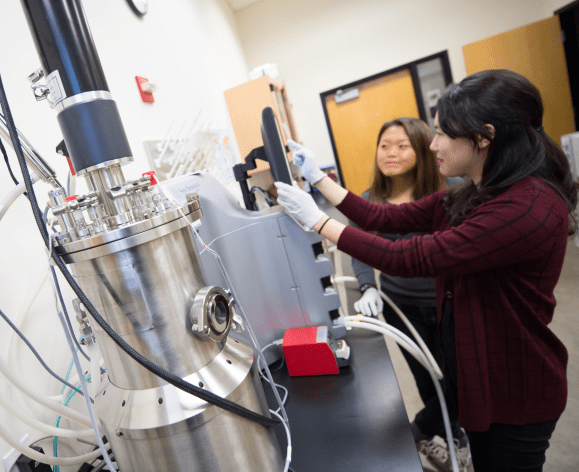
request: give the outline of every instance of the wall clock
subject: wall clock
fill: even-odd
[[[148,9],[148,0],[127,0],[128,3],[133,12],[140,17],[142,17],[147,13]]]

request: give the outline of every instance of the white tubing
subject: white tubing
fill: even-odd
[[[418,360],[421,358],[426,361],[425,366],[431,376],[440,402],[443,419],[452,466],[455,472],[460,472],[457,459],[452,432],[450,425],[450,421],[445,399],[440,384],[432,367],[418,347],[413,341],[409,339],[412,348],[408,351]],[[407,348],[397,340],[405,335],[398,330],[378,320],[369,317],[357,316],[355,317],[346,317],[357,319],[357,321],[347,320],[344,322],[346,327],[366,329],[380,333],[389,337],[407,349]],[[374,320],[387,326],[379,326],[377,323],[365,321]]]
[[[7,443],[22,454],[38,462],[53,465],[63,466],[76,465],[91,461],[102,455],[100,448],[85,455],[64,458],[62,457],[54,457],[42,454],[20,442],[19,440],[12,436],[10,434],[1,424],[0,426],[0,437]],[[110,444],[107,444],[107,450],[110,450]]]
[[[49,398],[36,392],[36,391],[18,378],[15,373],[11,370],[2,356],[0,356],[0,373],[19,390],[30,398],[44,406],[59,414],[77,422],[78,423],[88,427],[92,427],[92,423],[88,417]]]
[[[352,276],[339,276],[337,277],[333,277],[333,283],[347,283],[349,282],[358,284],[359,283],[357,278]]]
[[[25,183],[21,181],[21,183],[11,189],[8,193],[3,199],[0,203],[0,221],[13,203],[26,191]],[[30,176],[33,184],[34,183],[39,180],[39,176],[30,169]]]
[[[442,373],[438,365],[434,359],[430,351],[412,324],[396,304],[383,292],[379,291],[380,295],[390,306],[398,315],[402,320],[416,340],[422,350],[425,354],[433,368],[438,378],[442,378]]]
[[[422,366],[428,370],[430,365],[425,355],[415,343],[410,338],[400,331],[387,324],[373,318],[362,316],[349,316],[344,318],[346,327],[358,328],[359,327],[381,333],[391,338],[408,351]]]
[[[95,434],[93,429],[77,430],[63,429],[48,425],[24,413],[6,401],[2,395],[0,395],[0,405],[6,409],[10,413],[24,423],[29,426],[37,430],[53,436],[58,436],[66,438],[94,438]]]
[[[272,410],[268,410],[273,414],[281,421],[284,426],[287,438],[288,444],[287,448],[286,459],[283,472],[288,472],[291,461],[292,449],[291,437],[289,429],[287,424],[283,417],[279,414]]]

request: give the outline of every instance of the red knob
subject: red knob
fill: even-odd
[[[70,201],[75,200],[77,199],[79,195],[78,194],[76,195],[70,196],[65,199],[65,202],[69,202]]]
[[[158,182],[156,179],[156,175],[155,171],[150,171],[143,173],[142,176],[148,175],[150,176],[151,184],[152,186],[157,184]]]

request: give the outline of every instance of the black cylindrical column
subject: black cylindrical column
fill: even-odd
[[[51,105],[58,111],[58,121],[75,170],[78,173],[109,163],[123,163],[132,160],[132,154],[117,107],[112,98],[84,12],[81,0],[21,0],[22,5],[45,73]]]
[[[80,0],[21,0],[22,5],[46,76],[58,69],[65,93],[69,97],[86,91],[109,91],[106,80]]]

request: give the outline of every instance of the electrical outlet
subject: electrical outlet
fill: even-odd
[[[20,457],[21,453],[15,449],[11,449],[2,459],[2,464],[4,468],[4,472],[9,472],[12,467],[16,462],[16,460]],[[27,445],[29,437],[26,433],[22,438],[20,442]]]

